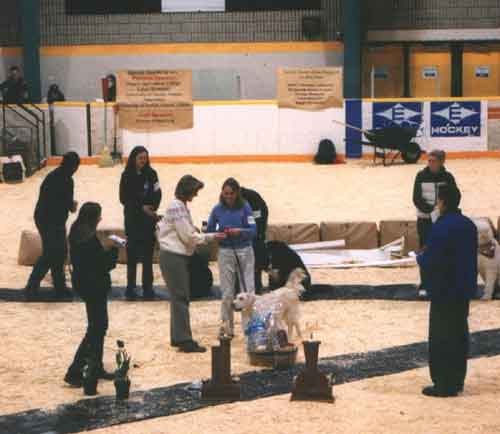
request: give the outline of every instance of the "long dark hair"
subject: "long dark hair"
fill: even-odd
[[[70,231],[70,243],[81,243],[86,241],[92,237],[95,236],[97,227],[102,211],[100,204],[93,202],[86,202],[81,207],[77,218],[73,224]]]
[[[149,153],[148,151],[145,147],[141,146],[137,146],[132,149],[132,150],[128,158],[127,164],[125,168],[125,172],[128,174],[135,174],[136,172],[136,160],[138,155],[144,152],[148,155],[148,160],[143,170],[146,171],[150,170]]]
[[[227,207],[227,205],[223,197],[222,191],[227,187],[231,188],[237,195],[234,205],[234,209],[240,209],[244,207],[245,201],[242,196],[241,189],[240,185],[236,179],[231,177],[227,179],[223,184],[221,191],[220,197],[219,199],[221,204]]]
[[[204,183],[191,175],[184,175],[177,184],[175,191],[175,197],[182,201],[186,201],[193,197],[196,193],[204,187]]]

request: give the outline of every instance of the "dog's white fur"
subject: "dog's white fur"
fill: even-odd
[[[240,293],[235,299],[233,303],[235,310],[241,310],[242,320],[242,327],[244,331],[252,316],[254,308],[258,308],[258,305],[274,306],[274,313],[276,322],[280,328],[288,330],[288,337],[291,339],[294,328],[300,338],[302,335],[300,325],[299,298],[304,289],[301,283],[306,276],[304,269],[298,268],[291,272],[286,285],[269,293],[259,296],[248,293]]]
[[[495,252],[494,257],[490,258],[479,253],[478,254],[478,267],[479,273],[485,284],[484,293],[481,300],[488,300],[492,299],[495,291],[496,285],[500,283],[500,246],[494,236],[493,230],[488,221],[478,219],[473,222],[476,224],[478,231],[478,242],[480,247],[492,242],[495,247]]]

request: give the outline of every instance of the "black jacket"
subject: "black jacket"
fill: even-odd
[[[152,205],[156,211],[161,203],[162,194],[157,174],[154,169],[149,168],[140,173],[124,171],[121,177],[120,186],[120,202],[124,205],[125,228],[128,237],[140,236],[145,227],[149,227],[154,226],[154,221],[143,212],[143,205]]]
[[[24,79],[15,80],[9,77],[7,80],[0,84],[0,91],[3,96],[3,101],[8,104],[21,104],[27,101],[28,88]]]
[[[435,174],[427,167],[417,174],[414,185],[413,194],[413,201],[417,211],[417,216],[420,218],[429,218],[437,203],[437,198],[439,186],[444,185],[448,185],[456,187],[458,189],[456,182],[452,174],[443,167],[439,172]]]
[[[79,241],[71,233],[69,238],[70,246],[70,254],[72,266],[72,280],[73,288],[78,295],[85,301],[98,300],[106,297],[111,288],[111,282],[110,271],[115,268],[118,255],[118,250],[115,246],[110,251],[105,251],[101,243],[95,235],[84,241]]]
[[[67,220],[69,212],[73,206],[74,194],[74,182],[71,175],[60,166],[46,176],[40,187],[39,198],[35,210],[35,221],[42,226],[51,225],[60,226],[64,226]]]
[[[257,229],[257,239],[265,240],[268,223],[269,212],[268,207],[266,203],[259,193],[253,190],[241,187],[241,191],[242,197],[248,202],[253,212],[253,215],[256,221]]]

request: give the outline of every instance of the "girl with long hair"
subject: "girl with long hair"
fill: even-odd
[[[121,177],[120,186],[120,201],[124,207],[125,231],[128,239],[127,248],[127,286],[126,295],[127,299],[135,299],[137,295],[136,290],[137,263],[142,261],[142,278],[143,298],[148,299],[154,299],[155,295],[153,289],[153,254],[155,242],[155,226],[158,219],[156,212],[161,201],[162,194],[157,173],[150,165],[148,151],[143,146],[136,146],[129,155],[126,167]]]
[[[110,271],[115,267],[118,255],[118,250],[116,246],[112,246],[109,250],[105,249],[97,237],[96,232],[98,224],[101,220],[101,207],[98,203],[87,202],[81,208],[78,216],[71,228],[69,238],[73,289],[85,302],[88,324],[86,333],[78,348],[73,361],[66,374],[65,381],[69,384],[75,386],[81,386],[82,380],[82,369],[90,357],[95,361],[99,378],[112,379],[113,375],[106,372],[103,365],[103,352],[104,340],[108,326],[107,297],[111,287]]]
[[[237,278],[242,289],[251,293],[255,293],[255,284],[254,275],[255,259],[252,244],[257,232],[255,219],[251,207],[242,197],[240,184],[233,178],[227,178],[222,187],[219,202],[213,209],[209,217],[207,229],[207,233],[220,232],[227,234],[227,238],[221,240],[218,256],[218,262],[222,295],[221,316],[221,321],[223,325],[220,330],[221,335],[234,336],[234,323],[233,300],[235,293]]]

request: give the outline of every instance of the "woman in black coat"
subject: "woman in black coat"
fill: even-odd
[[[96,229],[101,217],[101,207],[98,203],[88,202],[81,207],[77,220],[72,225],[69,237],[73,289],[83,300],[85,304],[88,322],[87,332],[79,346],[72,363],[67,372],[64,381],[73,386],[81,386],[82,380],[82,370],[88,359],[92,358],[97,366],[98,378],[113,379],[113,375],[106,372],[103,366],[103,352],[104,340],[108,326],[107,297],[111,287],[110,271],[115,267],[118,255],[118,247],[112,247],[107,252],[96,236]]]
[[[137,146],[132,151],[129,157],[126,168],[122,174],[120,184],[120,201],[124,207],[125,230],[127,237],[127,283],[126,298],[131,299],[136,299],[136,283],[137,263],[142,261],[142,277],[143,295],[145,299],[152,299],[156,296],[153,291],[153,270],[152,266],[154,245],[156,241],[155,234],[155,226],[158,219],[156,212],[161,201],[162,193],[156,171],[150,167],[148,151],[143,146]]]

